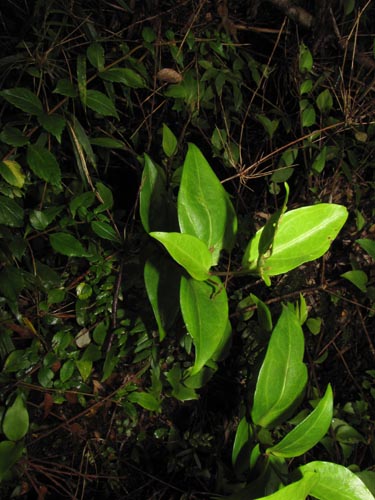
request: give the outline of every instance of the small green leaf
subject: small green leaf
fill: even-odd
[[[310,127],[316,123],[316,114],[315,109],[310,104],[309,106],[305,108],[302,112],[302,117],[301,119],[303,128],[304,127]]]
[[[129,68],[111,68],[100,73],[100,77],[111,82],[116,82],[121,83],[126,86],[132,88],[146,88],[146,83],[142,76],[137,73],[133,70]]]
[[[90,375],[92,370],[93,362],[89,360],[78,360],[75,362],[79,372],[84,382],[88,379]]]
[[[178,142],[176,137],[172,131],[170,129],[165,123],[163,123],[162,136],[162,147],[164,152],[167,157],[170,157],[174,155],[176,151]]]
[[[64,129],[66,125],[66,121],[62,116],[55,114],[38,114],[38,120],[40,124],[46,131],[50,133],[61,143],[61,136]]]
[[[329,384],[324,396],[313,411],[277,444],[271,448],[267,449],[266,453],[270,453],[277,456],[288,458],[297,457],[305,453],[312,448],[324,437],[330,426],[333,414],[333,396],[331,387]]]
[[[14,227],[19,227],[23,226],[24,213],[23,209],[13,200],[0,194],[0,224],[3,224],[7,226]]]
[[[55,93],[69,97],[75,98],[78,94],[77,90],[72,82],[68,79],[62,79],[58,80],[56,88],[52,92]]]
[[[230,252],[234,244],[237,230],[237,219],[234,209],[227,193],[199,149],[194,144],[190,144],[184,163],[181,182],[178,197],[178,220],[182,232],[196,237],[206,244],[212,255],[212,265],[217,264],[222,248]]]
[[[93,66],[100,71],[102,70],[104,66],[105,60],[104,50],[101,44],[97,42],[92,42],[88,47],[86,52],[87,58],[92,65]]]
[[[333,105],[333,101],[332,96],[329,90],[325,88],[318,96],[316,100],[316,104],[318,108],[322,114],[328,114],[331,110]]]
[[[94,221],[91,223],[91,227],[94,233],[100,237],[100,238],[119,243],[120,239],[119,236],[112,226],[109,223],[100,221]]]
[[[111,149],[124,149],[124,143],[121,141],[108,137],[97,137],[95,138],[90,138],[90,144],[96,146]]]
[[[20,147],[25,145],[29,143],[29,138],[24,135],[21,130],[14,127],[9,126],[5,126],[0,134],[0,140],[6,144],[15,147]]]
[[[313,472],[318,475],[318,482],[312,488],[310,494],[319,500],[374,500],[373,496],[365,485],[353,472],[341,465],[328,462],[314,461],[300,467],[299,469],[303,475]]]
[[[100,198],[101,205],[95,209],[96,214],[112,208],[114,202],[112,193],[111,189],[110,189],[102,183],[97,181],[96,186],[97,192]]]
[[[306,320],[306,325],[311,333],[314,335],[318,335],[320,333],[322,321],[321,318],[310,318]]]
[[[32,227],[38,231],[42,231],[47,228],[49,224],[49,220],[47,216],[41,211],[37,210],[33,210],[30,214],[29,219],[30,217],[30,223]]]
[[[81,300],[85,300],[91,297],[93,291],[91,286],[88,283],[82,282],[77,285],[76,290],[77,297]]]
[[[306,94],[310,92],[312,92],[311,91],[313,87],[313,83],[311,79],[306,79],[308,80],[303,81],[300,86],[300,95]]]
[[[299,63],[299,69],[301,73],[309,72],[312,70],[313,64],[313,59],[312,55],[310,51],[306,45],[302,43],[300,46]]]
[[[13,160],[5,160],[0,163],[0,175],[11,185],[20,188],[24,187],[25,179],[25,175],[22,170],[21,165],[17,162]]]
[[[13,404],[6,410],[3,422],[3,433],[5,434],[6,438],[12,441],[17,441],[23,438],[26,434],[28,430],[29,426],[29,417],[27,409],[23,397],[20,393],[16,398]]]
[[[144,392],[133,392],[128,395],[128,400],[133,403],[136,403],[142,407],[150,411],[155,411],[160,412],[161,408],[160,403],[152,394]]]
[[[12,104],[19,109],[26,113],[33,115],[38,115],[43,111],[43,107],[41,102],[39,98],[32,92],[28,88],[17,87],[16,88],[8,89],[0,91],[0,95],[7,101]]]
[[[341,274],[340,276],[346,279],[356,286],[358,289],[364,293],[368,292],[367,291],[368,276],[367,275],[364,271],[360,270],[354,270]]]
[[[356,244],[357,242],[375,261],[375,241],[367,238],[363,239],[360,239],[356,240]]]
[[[209,278],[209,270],[212,264],[212,260],[211,253],[203,242],[194,236],[188,234],[159,232],[151,232],[150,236],[154,238],[163,245],[174,260],[184,268],[194,279],[201,281],[205,280]]]
[[[276,131],[278,127],[280,121],[276,119],[274,120],[270,120],[267,116],[258,114],[259,115],[256,115],[257,120],[261,123],[265,130],[270,140],[271,139],[272,139],[274,134]]]
[[[74,237],[70,234],[61,232],[59,233],[51,234],[49,237],[50,243],[53,249],[57,252],[63,255],[71,257],[87,257],[88,254],[80,242]]]
[[[112,100],[100,91],[92,90],[87,90],[86,101],[87,106],[95,112],[101,115],[106,116],[112,116],[119,119],[119,117],[115,106]]]
[[[29,166],[35,175],[41,179],[55,186],[61,186],[61,173],[60,168],[55,156],[47,149],[43,147],[35,145],[29,145],[27,152],[27,161]]]
[[[318,154],[314,160],[312,166],[312,168],[315,172],[320,173],[322,172],[325,166],[326,162],[327,150],[327,146],[323,146],[323,147]]]
[[[303,362],[304,348],[304,338],[301,326],[296,315],[287,306],[283,306],[282,313],[272,333],[264,360],[259,373],[254,396],[254,401],[251,415],[255,424],[264,427],[269,427],[288,411],[303,392],[307,379],[307,369]]]
[[[212,357],[220,344],[224,335],[226,334],[228,321],[228,301],[225,289],[218,277],[211,277],[210,283],[198,281],[182,276],[181,280],[180,297],[180,302],[182,315],[188,331],[193,339],[195,350],[195,363],[191,374],[198,373],[203,367]]]
[[[72,376],[75,370],[75,362],[72,360],[67,360],[62,366],[60,370],[60,380],[64,383],[71,379]]]

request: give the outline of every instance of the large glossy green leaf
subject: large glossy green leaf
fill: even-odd
[[[0,91],[0,96],[13,105],[19,109],[23,111],[32,115],[37,115],[43,111],[43,107],[41,102],[39,98],[32,92],[28,88],[17,87]]]
[[[313,487],[310,494],[319,500],[374,500],[374,497],[362,481],[352,472],[343,466],[334,463],[318,461],[314,461],[299,468],[303,475],[313,472],[317,473],[319,477],[318,481]]]
[[[144,161],[144,168],[142,178],[140,196],[140,213],[142,224],[146,232],[155,231],[164,231],[171,230],[170,223],[169,209],[165,175],[163,170],[153,162],[149,156],[145,154]]]
[[[133,70],[129,68],[123,68],[115,67],[105,70],[98,75],[105,80],[112,82],[116,82],[121,83],[127,87],[136,88],[143,88],[147,86],[142,76],[137,73]]]
[[[60,168],[55,156],[47,149],[41,146],[33,145],[29,145],[27,152],[27,161],[29,166],[36,176],[49,183],[55,186],[61,186],[61,173]]]
[[[270,276],[286,273],[304,263],[321,257],[328,249],[347,219],[348,213],[344,206],[332,204],[320,204],[289,211],[284,214],[279,224],[273,243],[272,255],[262,261],[262,269],[258,267],[259,253],[258,247],[263,228],[258,231],[247,247],[243,259],[243,267],[258,274],[265,273]]]
[[[8,408],[5,414],[3,422],[3,432],[8,439],[12,441],[17,441],[23,438],[26,434],[28,430],[29,426],[29,417],[27,409],[23,397],[20,393],[16,398],[12,405]]]
[[[257,499],[255,500],[305,500],[314,487],[317,483],[319,479],[318,474],[311,472],[305,474],[300,480],[290,484],[280,489],[274,493]]]
[[[88,107],[97,113],[104,116],[112,116],[119,119],[118,113],[112,100],[100,91],[94,90],[87,90],[86,95],[86,103]]]
[[[24,211],[14,200],[4,196],[0,194],[0,224],[3,224],[7,226],[14,227],[20,227],[23,225]]]
[[[329,384],[324,396],[314,410],[276,445],[268,449],[267,453],[287,458],[300,456],[315,446],[323,437],[326,433],[332,421],[333,409],[333,396],[331,387]]]
[[[57,252],[63,255],[71,257],[85,257],[88,255],[85,249],[81,243],[74,237],[70,234],[60,232],[62,233],[56,233],[49,236],[51,247]]]
[[[153,310],[156,321],[158,326],[160,339],[163,340],[166,335],[166,330],[173,324],[179,309],[179,292],[181,273],[181,269],[168,258],[164,256],[152,255],[146,262],[144,269],[144,278],[147,294]]]
[[[304,348],[304,336],[297,317],[293,311],[284,305],[281,315],[272,333],[264,360],[257,380],[252,411],[252,418],[255,424],[268,427],[291,408],[304,390],[307,380],[307,369],[303,362]]]
[[[211,266],[211,255],[205,244],[197,238],[188,234],[160,232],[151,232],[150,236],[154,238],[163,245],[174,260],[183,267],[191,276],[197,280],[202,281],[209,278],[209,270]]]
[[[226,332],[228,320],[228,303],[226,291],[218,277],[212,277],[210,282],[203,282],[182,276],[181,280],[180,297],[180,302],[183,318],[188,331],[192,337],[195,348],[195,362],[191,374],[198,373],[212,356],[220,344],[223,336]]]
[[[217,264],[221,250],[225,249],[230,251],[234,245],[237,228],[237,218],[233,207],[228,195],[208,163],[198,148],[194,144],[189,144],[188,152],[184,163],[181,182],[178,197],[178,218],[180,226],[182,232],[195,236],[206,243],[212,255],[212,265]]]

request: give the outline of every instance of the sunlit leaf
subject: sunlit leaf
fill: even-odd
[[[182,276],[181,280],[180,297],[180,302],[182,314],[188,331],[192,337],[195,348],[195,363],[191,374],[199,372],[215,352],[225,334],[228,321],[228,304],[227,295],[224,287],[218,277],[212,277],[210,283],[197,281],[193,279]]]
[[[197,280],[206,280],[209,276],[209,271],[212,261],[211,254],[204,243],[197,238],[188,234],[160,232],[151,232],[150,236],[154,238],[163,245],[174,260],[183,267],[191,276]]]
[[[17,162],[13,160],[5,160],[0,163],[0,175],[11,185],[20,188],[24,187],[25,179],[25,175],[22,170],[21,165]]]
[[[295,314],[287,306],[283,306],[281,315],[272,333],[264,360],[259,373],[254,396],[254,401],[251,415],[255,424],[265,427],[269,427],[289,410],[302,393],[307,381],[307,369],[303,362],[304,348],[304,338],[301,326]]]
[[[237,230],[237,218],[228,195],[208,163],[196,145],[190,144],[183,168],[181,183],[178,196],[178,218],[180,226],[182,232],[196,237],[205,243],[211,252],[213,266],[217,263],[222,249],[231,250],[234,244]]]
[[[312,487],[310,494],[319,500],[374,500],[374,496],[370,492],[363,482],[353,472],[341,465],[328,462],[314,461],[300,467],[299,469],[303,475],[313,472],[317,474],[319,478],[318,482]]]
[[[319,480],[319,475],[313,472],[305,474],[300,480],[283,487],[274,493],[260,498],[258,496],[257,500],[305,500]]]
[[[268,453],[286,458],[299,456],[305,453],[312,448],[321,440],[328,430],[332,420],[333,412],[333,396],[331,387],[329,384],[324,396],[313,411],[277,444],[266,451]]]

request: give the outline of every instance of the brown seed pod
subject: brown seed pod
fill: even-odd
[[[172,83],[177,84],[175,83],[180,83],[183,79],[182,75],[173,69],[169,68],[161,68],[163,69],[159,70],[156,76],[159,80],[163,82]]]

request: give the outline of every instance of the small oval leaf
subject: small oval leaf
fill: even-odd
[[[71,257],[87,257],[88,254],[80,242],[76,238],[69,234],[60,232],[62,233],[56,233],[49,236],[50,243],[53,249],[57,252],[63,255]]]
[[[26,434],[28,430],[29,426],[29,417],[23,397],[20,393],[16,398],[13,404],[7,410],[4,417],[3,424],[3,431],[8,440],[17,441],[23,438]]]

